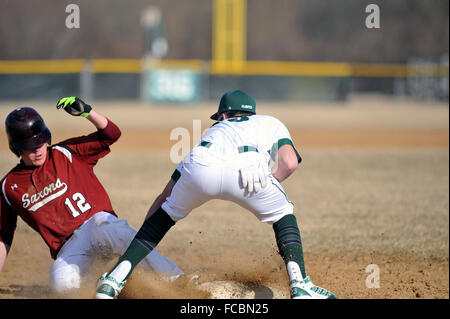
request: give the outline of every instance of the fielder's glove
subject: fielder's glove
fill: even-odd
[[[265,161],[261,155],[255,152],[247,152],[239,155],[240,159],[239,169],[243,188],[246,188],[249,193],[255,192],[256,193],[267,185],[268,167]]]
[[[72,97],[65,97],[60,99],[57,103],[57,109],[63,108],[66,112],[74,116],[81,116],[86,118],[88,117],[91,110],[92,110],[91,106],[87,104],[79,98],[74,96],[70,96]]]

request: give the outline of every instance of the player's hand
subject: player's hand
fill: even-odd
[[[258,165],[258,166],[242,168],[240,170],[243,188],[247,188],[248,193],[252,193],[253,191],[256,193],[262,188],[264,188],[267,184],[267,175],[265,171],[262,166]]]
[[[264,158],[260,153],[251,151],[252,152],[248,152],[240,153],[237,158],[236,163],[239,169],[243,188],[247,189],[248,193],[257,192],[262,188],[263,188],[267,185],[268,167]]]
[[[77,116],[88,117],[91,110],[92,110],[91,106],[87,104],[79,98],[74,96],[70,96],[72,97],[65,97],[60,99],[57,103],[57,109],[63,108],[66,112],[74,116]]]

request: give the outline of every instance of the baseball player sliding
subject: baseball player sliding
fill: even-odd
[[[176,169],[167,185],[151,206],[144,222],[124,254],[120,257],[113,269],[101,276],[97,285],[96,298],[112,299],[117,297],[134,269],[140,260],[152,252],[170,228],[197,207],[212,199],[220,199],[232,201],[249,210],[262,222],[272,224],[280,254],[284,260],[290,280],[290,289],[291,299],[336,299],[335,295],[313,284],[305,271],[300,232],[293,211],[293,205],[289,200],[280,183],[290,176],[302,159],[295,148],[287,128],[275,117],[255,114],[255,99],[243,92],[238,90],[225,93],[220,101],[218,112],[210,117],[217,121],[202,137],[200,142],[191,151]]]
[[[57,108],[64,108],[70,115],[85,117],[96,127],[97,131],[89,135],[72,138],[51,146],[51,133],[44,121],[37,111],[29,107],[23,107],[13,110],[6,118],[5,125],[11,151],[20,158],[20,162],[1,180],[0,233],[0,271],[3,267],[12,243],[18,215],[32,228],[40,234],[49,248],[53,262],[50,272],[51,287],[58,293],[66,293],[80,287],[81,281],[88,271],[91,264],[96,256],[109,257],[122,254],[136,233],[123,219],[119,219],[113,210],[107,193],[95,175],[93,170],[98,161],[110,152],[110,147],[121,135],[119,128],[111,121],[97,112],[77,97],[66,97],[57,102]],[[173,280],[184,273],[175,264],[153,250],[141,263],[146,269],[152,269],[168,280]]]

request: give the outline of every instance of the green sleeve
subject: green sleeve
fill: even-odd
[[[301,163],[302,159],[299,153],[295,147],[291,139],[287,138],[281,138],[283,139],[279,139],[277,143],[274,143],[274,145],[272,149],[275,148],[276,151],[278,151],[280,147],[287,144],[292,146],[295,152],[297,157],[298,163]],[[274,160],[273,156],[275,156],[276,152],[273,152],[271,155],[273,160]]]

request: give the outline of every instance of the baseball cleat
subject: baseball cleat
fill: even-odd
[[[305,280],[299,281],[295,280],[291,281],[290,288],[291,299],[338,299],[338,297],[325,289],[314,285],[308,276]]]
[[[117,299],[118,296],[120,292],[124,286],[126,282],[126,280],[121,282],[118,282],[115,278],[111,276],[107,276],[107,273],[104,273],[100,278],[97,285],[96,294],[96,299]]]

